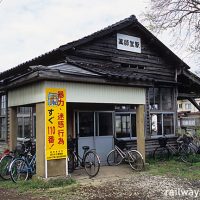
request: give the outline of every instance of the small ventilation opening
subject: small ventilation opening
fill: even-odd
[[[138,69],[145,69],[146,67],[147,66],[137,65],[130,64],[124,63],[122,63],[121,66],[125,68],[129,68]]]

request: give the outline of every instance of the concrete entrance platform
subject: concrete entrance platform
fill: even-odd
[[[71,177],[79,182],[84,182],[86,181],[91,182],[95,180],[102,180],[112,178],[119,178],[128,176],[133,173],[136,172],[127,164],[122,164],[118,166],[101,166],[99,172],[96,177],[90,178],[89,177],[85,171],[85,169],[78,169],[74,170],[74,171],[71,175]]]

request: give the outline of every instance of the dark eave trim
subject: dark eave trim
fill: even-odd
[[[124,80],[120,78],[119,79],[115,78],[111,79],[106,79],[105,77],[97,76],[99,77],[93,76],[81,76],[69,74],[63,74],[58,72],[60,71],[50,71],[46,70],[48,71],[36,71],[26,76],[22,77],[19,79],[9,83],[3,87],[0,87],[0,90],[8,90],[23,86],[23,85],[41,81],[48,81],[75,82],[83,83],[100,84],[114,85],[130,87],[151,87],[153,86],[153,82],[144,82],[139,80],[131,81],[126,79]]]
[[[182,74],[188,78],[193,82],[196,84],[198,84],[200,88],[200,77],[199,77],[193,73],[188,70],[184,70],[183,69]]]

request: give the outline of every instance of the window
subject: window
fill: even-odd
[[[75,119],[75,126],[76,126],[75,130],[78,130],[79,134],[79,137],[83,137],[104,136],[113,136],[114,130],[114,125],[115,127],[116,137],[120,138],[129,137],[136,137],[136,114],[134,113],[116,113],[114,118],[114,112],[110,111],[104,111],[90,112],[80,111],[82,112],[77,112]],[[115,123],[114,121],[115,118]]]
[[[160,90],[157,88],[151,88],[149,89],[150,103],[150,109],[155,110],[159,110],[160,108]]]
[[[172,89],[170,88],[162,88],[161,91],[161,95],[162,101],[161,99],[162,103],[162,110],[172,110],[173,108],[173,100]]]
[[[90,137],[95,135],[98,136],[106,136],[113,135],[113,123],[112,112],[96,112],[94,116],[94,112],[79,112],[79,124],[78,122],[79,130],[79,136],[82,137]],[[94,131],[94,130],[96,130],[95,134]],[[97,123],[94,123],[95,122]]]
[[[120,114],[120,113],[115,115],[115,124],[116,136],[117,138],[128,137],[136,137],[136,116],[137,115],[128,113],[124,114],[126,113]]]
[[[81,137],[85,137],[94,136],[94,112],[79,112],[79,136]]]
[[[24,137],[28,138],[32,137],[36,137],[36,116],[33,112],[34,109],[31,107],[18,107],[17,110],[17,118],[18,128],[17,137],[20,138],[24,138]]]
[[[178,104],[179,109],[182,109],[182,104]]]
[[[150,88],[149,91],[150,108],[152,110],[173,110],[174,108],[173,97],[174,99],[173,90],[170,88]]]
[[[174,118],[173,114],[163,114],[163,134],[168,135],[174,134],[174,127],[175,129],[174,124]]]
[[[190,110],[191,108],[191,103],[186,103],[185,105],[185,109]]]
[[[98,120],[97,127],[98,125],[98,130],[97,132],[99,136],[106,136],[113,135],[113,122],[112,113],[110,112],[111,113],[107,112],[99,112],[98,115]]]
[[[152,136],[163,135],[170,135],[174,134],[175,129],[174,124],[174,114],[165,113],[161,113],[159,114],[151,114],[151,134]]]
[[[1,140],[5,140],[6,139],[7,127],[6,112],[7,105],[6,104],[6,95],[2,95],[1,97],[0,95],[0,138]]]
[[[116,136],[117,138],[124,137],[130,137],[130,115],[125,114],[121,115],[123,114],[119,115],[117,115],[115,116],[115,120]]]
[[[19,138],[23,138],[23,134],[24,136],[23,131],[23,118],[22,117],[18,117],[18,136]]]
[[[6,118],[4,117],[0,117],[0,139],[6,140],[4,139],[6,139]]]
[[[151,135],[153,136],[170,135],[175,134],[175,114],[176,112],[174,104],[174,98],[173,89],[171,88],[150,88],[149,91],[150,112],[150,124]],[[182,107],[182,104],[179,104],[179,108]]]
[[[31,136],[31,132],[32,134],[31,127],[31,118],[29,117],[18,117],[18,137],[21,138],[25,138],[23,137],[30,138]]]

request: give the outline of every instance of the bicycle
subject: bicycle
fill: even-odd
[[[8,173],[9,166],[11,162],[12,161],[14,156],[14,152],[13,152],[8,151],[4,152],[0,160],[0,177],[4,180],[9,180],[10,178],[9,171]]]
[[[144,169],[144,160],[140,152],[136,150],[129,150],[125,149],[125,151],[124,151],[116,144],[120,142],[115,138],[114,137],[115,142],[114,149],[110,151],[108,155],[107,156],[107,161],[108,165],[112,166],[116,166],[120,164],[124,161],[129,163],[129,164],[133,170],[140,171]]]
[[[8,180],[10,179],[9,168],[9,167],[11,163],[15,158],[23,156],[26,152],[31,152],[29,153],[34,154],[35,152],[35,145],[34,147],[32,138],[25,140],[28,138],[25,138],[22,144],[18,145],[15,149],[14,151],[7,151],[5,155],[0,159],[0,177],[4,180]]]
[[[193,137],[185,135],[184,136],[183,134],[182,139],[184,142],[184,146],[186,154],[185,155],[185,160],[190,163],[197,162],[199,162],[200,158],[200,147]]]
[[[15,158],[11,163],[9,167],[9,173],[11,178],[13,182],[18,183],[16,182],[26,181],[27,179],[32,177],[36,172],[36,154],[33,155],[29,152],[28,151],[25,155],[20,158]]]
[[[73,170],[80,166],[84,168],[86,172],[89,176],[91,178],[97,175],[99,171],[100,167],[100,161],[99,157],[96,152],[95,149],[90,149],[89,151],[89,146],[83,146],[84,154],[83,152],[83,157],[80,157],[76,152],[73,148],[73,150],[69,150],[68,161],[68,168],[70,172],[73,172]]]
[[[178,156],[178,158],[182,160],[182,161],[186,163],[189,162],[188,159],[187,146],[185,142],[179,138],[177,140],[178,147],[177,149],[173,146],[169,144],[168,143],[168,138],[164,137],[160,137],[159,139],[158,137],[159,146],[155,148],[154,153],[153,151],[153,156],[154,160],[164,161],[169,160],[171,154],[173,156]]]

